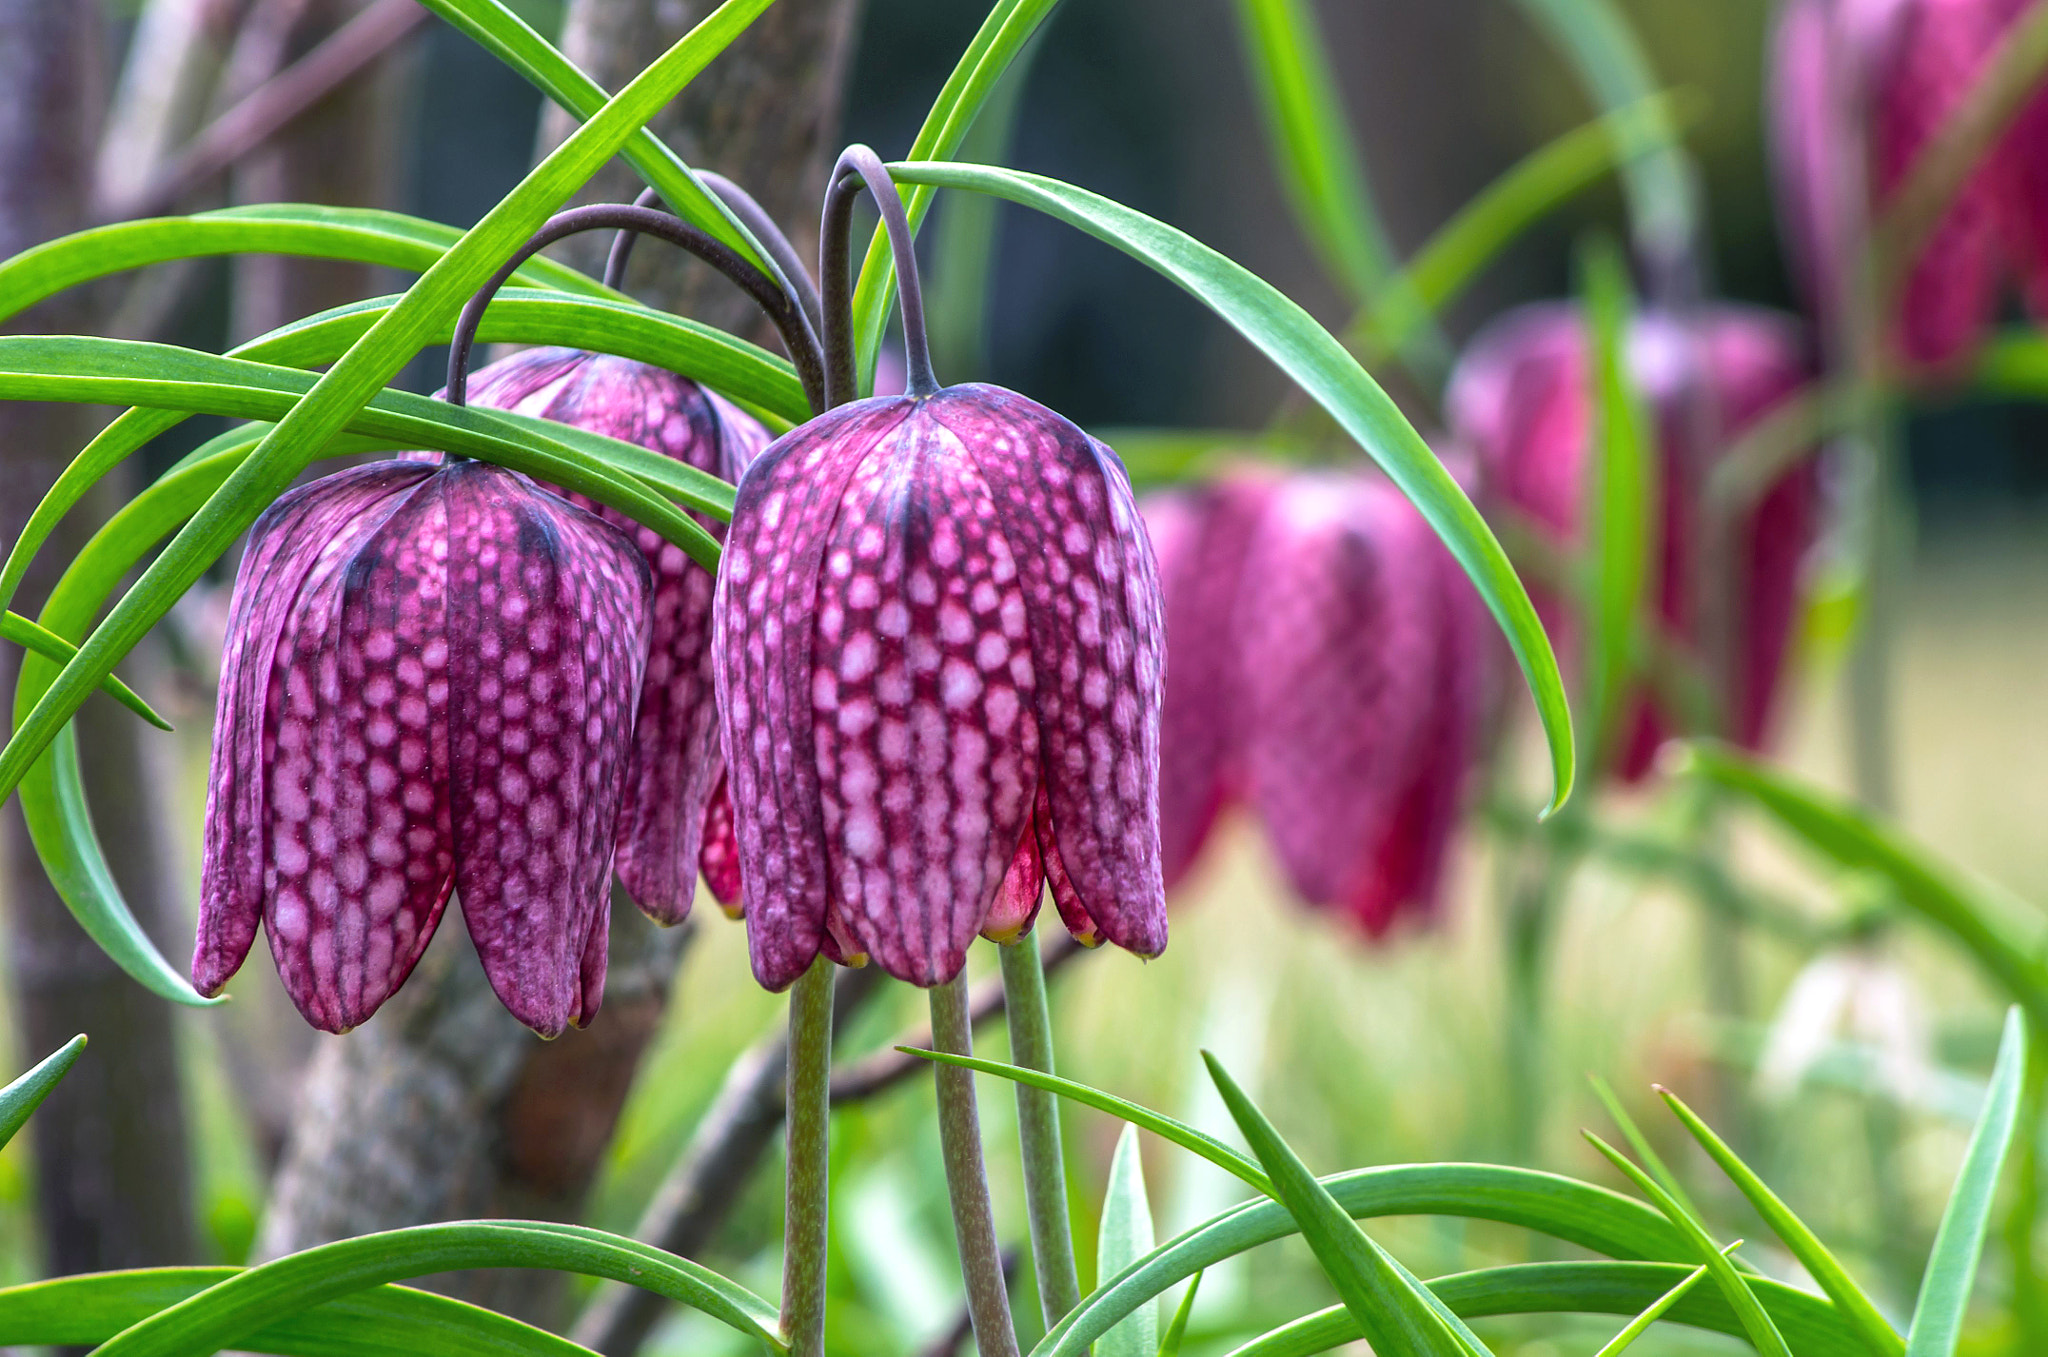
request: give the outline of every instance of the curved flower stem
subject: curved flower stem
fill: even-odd
[[[899,285],[899,298],[906,352],[906,394],[917,399],[938,390],[931,362],[914,240],[898,190],[880,158],[868,147],[857,144],[846,148],[833,169],[826,194],[820,234],[820,272],[825,320],[823,329],[827,409],[856,398],[858,390],[851,311],[853,288],[849,250],[853,202],[863,187],[873,196],[889,238]]]
[[[790,1357],[823,1357],[828,1235],[829,1169],[830,1065],[833,1022],[833,965],[820,957],[791,989],[786,1095],[787,1161],[781,1331],[789,1343]]]
[[[545,246],[585,230],[616,229],[655,236],[704,260],[748,294],[775,325],[815,412],[824,409],[824,362],[818,338],[804,312],[779,283],[709,235],[669,213],[649,207],[619,204],[595,204],[563,211],[547,221],[467,302],[451,337],[446,398],[456,406],[465,402],[468,361],[482,315],[497,291],[519,266]]]
[[[761,205],[736,183],[710,171],[697,172],[703,185],[719,198],[757,242],[776,276],[776,280],[803,311],[814,333],[823,333],[822,308],[816,284],[792,243]],[[620,288],[638,233],[621,229],[608,255],[603,281],[607,287]],[[643,190],[634,200],[635,207],[660,207],[660,193],[651,187]]]
[[[1015,1092],[1029,1225],[1037,1285],[1046,1326],[1049,1330],[1079,1303],[1080,1296],[1068,1206],[1057,1102],[1054,1094],[1019,1083]],[[1028,933],[1016,942],[998,946],[1012,1063],[1049,1074],[1056,1073],[1043,963],[1037,933]]]
[[[980,1357],[1019,1357],[988,1192],[972,1072],[943,1064],[934,1067],[942,1150],[970,1314]],[[972,1035],[965,979],[958,977],[929,991],[934,1051],[964,1055],[972,1054]]]

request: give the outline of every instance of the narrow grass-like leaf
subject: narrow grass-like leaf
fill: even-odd
[[[260,513],[380,391],[512,251],[750,23],[770,0],[728,0],[663,54],[554,151],[417,281],[281,419],[247,459],[184,528],[89,638],[0,752],[0,795],[12,789],[93,688]]]
[[[1596,1353],[1594,1357],[1617,1357],[1628,1348],[1661,1317],[1681,1300],[1701,1280],[1707,1276],[1708,1268],[1702,1264],[1632,1319],[1629,1323]],[[1731,1253],[1742,1241],[1736,1241],[1722,1250],[1724,1255]]]
[[[1740,1191],[1767,1224],[1862,1337],[1874,1357],[1899,1357],[1905,1344],[1867,1296],[1815,1234],[1707,1124],[1672,1091],[1659,1087],[1658,1092],[1670,1109]]]
[[[1853,804],[1714,742],[1698,742],[1687,747],[1679,769],[1743,794],[1808,845],[1846,869],[1879,873],[1896,888],[1898,900],[1953,937],[2033,1018],[2036,1026],[2048,1031],[2048,969],[2038,946],[2014,938],[2007,920],[2026,917],[2026,909],[1986,883],[1972,881],[1913,842],[1900,829],[1883,824]]]
[[[1591,759],[1597,767],[1611,762],[1633,684],[1633,660],[1653,552],[1651,507],[1656,501],[1649,421],[1630,374],[1628,349],[1632,307],[1625,268],[1617,250],[1603,239],[1580,252],[1581,283],[1592,356],[1592,406],[1596,419],[1583,489],[1591,570],[1591,595],[1586,605],[1584,729]]]
[[[201,1357],[322,1304],[394,1281],[443,1272],[482,1268],[540,1268],[628,1282],[692,1307],[778,1353],[786,1351],[774,1308],[735,1283],[699,1265],[629,1239],[578,1226],[538,1222],[476,1221],[413,1227],[356,1237],[296,1253],[233,1275],[122,1330],[95,1350],[98,1357]]]
[[[913,163],[890,166],[892,175],[904,182],[972,189],[1043,211],[1129,254],[1181,286],[1257,346],[1358,441],[1423,515],[1461,564],[1496,618],[1522,668],[1549,742],[1553,781],[1552,811],[1569,796],[1574,774],[1571,716],[1554,654],[1537,615],[1497,540],[1465,494],[1400,410],[1336,339],[1290,299],[1237,264],[1164,223],[1077,187],[1039,175],[965,164]]]
[[[559,106],[580,120],[590,120],[607,103],[606,91],[500,0],[420,0],[421,5],[479,44]],[[626,141],[619,152],[677,214],[740,252],[743,257],[775,275],[774,265],[675,152],[644,127]]]
[[[1687,1239],[1653,1207],[1605,1188],[1534,1170],[1482,1164],[1423,1164],[1372,1168],[1333,1175],[1321,1181],[1345,1213],[1358,1218],[1405,1215],[1438,1215],[1487,1220],[1536,1231],[1610,1257],[1692,1263],[1696,1254]],[[1227,1258],[1299,1232],[1294,1220],[1278,1201],[1260,1199],[1238,1206],[1171,1239],[1117,1277],[1106,1279],[1034,1349],[1034,1357],[1079,1357],[1093,1340],[1133,1308]],[[1657,1293],[1653,1291],[1617,1313],[1633,1313]]]
[[[1114,1275],[1155,1249],[1155,1238],[1136,1125],[1125,1124],[1113,1155],[1098,1230],[1097,1273]],[[1101,1337],[1094,1346],[1095,1357],[1156,1357],[1160,1342],[1158,1302],[1142,1303]]]
[[[1449,1275],[1429,1281],[1429,1288],[1455,1312],[1468,1319],[1531,1314],[1583,1314],[1636,1315],[1700,1269],[1672,1263],[1581,1261],[1510,1265]],[[1801,1357],[1863,1357],[1860,1342],[1824,1299],[1784,1283],[1757,1277],[1751,1284],[1769,1314]],[[1361,1336],[1357,1324],[1342,1306],[1334,1306],[1285,1325],[1233,1350],[1227,1357],[1311,1357],[1356,1341]],[[1667,1323],[1678,1323],[1743,1339],[1747,1333],[1717,1290],[1694,1287],[1662,1316]]]
[[[1269,148],[1296,220],[1332,278],[1359,304],[1377,295],[1392,273],[1393,250],[1366,181],[1363,159],[1326,56],[1327,43],[1311,8],[1302,0],[1236,0],[1248,65],[1266,126]]]
[[[240,1350],[291,1357],[505,1357],[592,1357],[587,1348],[496,1312],[433,1293],[387,1284],[334,1300],[255,1331],[237,1342]],[[241,1268],[188,1266],[69,1276],[0,1290],[0,1332],[22,1346],[91,1346],[199,1292],[240,1274]]]
[[[1596,1095],[1632,1149],[1659,1183],[1686,1212],[1695,1216],[1699,1214],[1688,1194],[1605,1080],[1597,1074],[1589,1073],[1588,1080]]]
[[[0,263],[0,321],[64,289],[113,274],[178,259],[244,254],[275,254],[372,264],[424,273],[464,234],[456,228],[385,210],[303,204],[267,204],[174,217],[153,218],[92,228],[39,244]],[[619,299],[620,295],[579,271],[537,255],[523,264],[510,281],[514,284]]]
[[[1644,1171],[1592,1132],[1584,1132],[1586,1139],[1640,1189],[1691,1241],[1700,1260],[1705,1263],[1728,1302],[1742,1322],[1746,1335],[1763,1357],[1791,1357],[1791,1351],[1743,1276],[1713,1241],[1697,1218],[1683,1208]]]
[[[0,1148],[7,1144],[76,1061],[87,1044],[87,1038],[82,1034],[75,1037],[22,1075],[0,1089]]]
[[[1277,1195],[1297,1223],[1325,1273],[1375,1352],[1423,1357],[1469,1357],[1470,1351],[1415,1285],[1369,1237],[1311,1173],[1211,1054],[1204,1053],[1205,1063],[1234,1120],[1273,1183]]]
[[[1190,1281],[1157,1350],[1157,1357],[1179,1357],[1181,1348],[1204,1273],[1197,1272]]]
[[[1698,119],[1700,102],[1666,94],[1603,115],[1556,138],[1515,163],[1432,233],[1381,297],[1362,309],[1345,333],[1346,343],[1366,355],[1396,351],[1407,341],[1418,318],[1404,292],[1421,304],[1423,315],[1438,313],[1456,299],[1479,274],[1529,227],[1651,145],[1650,133],[1666,121],[1681,128]]]
[[[38,654],[62,663],[69,660],[76,652],[76,645],[36,622],[11,611],[0,614],[0,638],[12,642]],[[110,676],[101,682],[102,690],[147,722],[168,732],[174,728],[127,685],[117,677]]]
[[[1939,1227],[1923,1277],[1905,1345],[1906,1357],[1955,1357],[1987,1230],[2000,1171],[2020,1128],[2018,1116],[2029,1035],[2021,1009],[2009,1009],[1986,1100]]]
[[[907,155],[909,161],[942,160],[955,155],[1004,74],[1059,0],[997,0],[940,90]],[[863,391],[871,389],[875,359],[897,287],[893,262],[885,233],[878,228],[872,237],[857,279],[852,308],[856,346],[856,369]],[[934,187],[913,186],[905,199],[905,212],[913,234],[919,229],[930,208]]]
[[[1271,1184],[1258,1165],[1226,1144],[1186,1124],[1119,1097],[1057,1075],[992,1060],[909,1047],[897,1047],[900,1052],[924,1059],[958,1066],[1041,1089],[1107,1113],[1161,1137],[1229,1172],[1262,1194],[1272,1196]]]

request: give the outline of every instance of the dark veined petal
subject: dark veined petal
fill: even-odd
[[[371,776],[367,756],[344,768],[338,743],[344,708],[357,719],[351,738],[360,741],[366,709],[363,685],[342,690],[339,655],[330,676],[318,672],[317,639],[342,640],[342,587],[353,578],[353,555],[429,472],[422,467],[385,463],[340,472],[286,494],[256,524],[238,572],[222,665],[205,823],[201,901],[192,977],[201,993],[216,994],[244,960],[267,903],[282,886],[291,902],[282,920],[272,911],[267,924],[288,988],[310,1021],[329,1030],[346,1030],[365,1018],[411,967],[405,953],[431,933],[445,885],[406,878],[402,904],[390,903],[388,865],[374,868],[388,926],[408,936],[403,945],[380,948],[386,962],[378,975],[344,987],[336,981],[337,944],[362,959],[363,919],[355,919],[341,942],[309,910],[304,889],[314,884],[330,916],[335,904],[338,837],[331,781],[338,775],[348,784],[342,818],[353,825],[378,806],[371,818],[388,829],[387,804],[410,794],[432,806],[445,799],[430,751],[424,748],[397,786]],[[393,650],[375,663],[377,674],[390,678],[400,641],[417,651],[427,619],[389,617]],[[362,612],[345,631],[353,646],[349,663],[366,676]],[[352,846],[345,874],[368,873],[360,842]],[[330,798],[316,820],[311,797],[323,786]],[[284,846],[281,875],[273,836]],[[369,585],[357,581],[359,603]]]
[[[1028,629],[1050,838],[1041,826],[1040,849],[1059,904],[1062,875],[1074,902],[1103,937],[1141,956],[1156,956],[1167,943],[1158,822],[1159,729],[1165,629],[1156,564],[1124,470],[1114,453],[1050,410],[1003,388],[972,384],[947,388],[926,402],[931,416],[951,431],[977,464],[1018,569]]]
[[[1205,486],[1151,495],[1141,505],[1156,557],[1163,603],[1167,658],[1161,715],[1159,796],[1163,881],[1169,890],[1191,870],[1222,808],[1243,790],[1237,729],[1239,656],[1231,621],[1249,547],[1262,512],[1278,481],[1272,475],[1248,468],[1235,471]]]
[[[647,668],[635,721],[633,766],[620,819],[616,871],[627,892],[646,913],[664,923],[679,923],[689,912],[702,859],[702,834],[712,790],[724,780],[711,661],[712,576],[656,532],[577,494],[565,497],[627,532],[654,569],[653,623]],[[554,349],[526,351],[478,372],[471,388],[471,402],[542,417],[635,443],[735,483],[769,440],[765,427],[723,398],[667,370],[609,355]],[[722,541],[726,525],[700,513],[697,520]]]
[[[1999,222],[2002,240],[2018,274],[2030,313],[2038,320],[2048,316],[2048,92],[2037,92],[2029,104],[2019,113],[1997,151]],[[1993,0],[2006,29],[2033,4],[2033,0]]]
[[[722,776],[707,806],[701,840],[700,869],[713,898],[734,918],[740,917],[741,883],[738,846],[735,839],[732,804],[726,779]]]
[[[514,1015],[544,1037],[589,1020],[601,991],[610,874],[619,792],[630,758],[631,721],[646,655],[651,584],[645,560],[621,532],[501,468],[467,461],[443,469],[433,482],[446,525],[452,805],[456,886],[471,936],[495,990]]]
[[[1419,770],[1430,756],[1428,722],[1439,674],[1440,579],[1428,526],[1392,486],[1357,476],[1319,475],[1292,479],[1269,506],[1248,561],[1237,617],[1246,664],[1245,743],[1252,798],[1292,887],[1310,904],[1356,909],[1389,893],[1381,883],[1389,844]],[[1383,926],[1386,919],[1366,913],[1367,927]]]
[[[1034,665],[1019,566],[972,451],[923,403],[901,399],[906,416],[873,445],[847,482],[828,538],[818,584],[810,696],[829,881],[841,915],[858,947],[892,976],[927,987],[957,976],[1009,869],[1029,819],[1038,776],[1039,731],[1033,715]]]
[[[756,979],[772,990],[785,988],[809,968],[823,944],[828,902],[823,816],[811,712],[813,630],[820,622],[815,605],[824,552],[846,485],[868,452],[905,418],[904,402],[884,399],[844,405],[798,428],[766,448],[741,480],[715,593],[713,644],[718,697],[751,958]]]

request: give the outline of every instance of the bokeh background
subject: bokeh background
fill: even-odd
[[[1173,907],[1173,946],[1150,964],[1113,952],[1083,957],[1054,981],[1062,1071],[1221,1132],[1228,1120],[1205,1091],[1196,1049],[1219,1052],[1315,1168],[1467,1158],[1516,1159],[1613,1182],[1576,1128],[1608,1122],[1584,1075],[1607,1079],[1702,1198],[1730,1220],[1747,1219],[1656,1109],[1651,1080],[1676,1086],[1738,1132],[1766,1176],[1897,1305],[1906,1304],[1974,1113],[2002,1005],[1951,951],[1906,927],[1888,929],[1869,953],[1907,996],[1902,1020],[1923,1036],[1929,1073],[1902,1099],[1853,1042],[1830,1048],[1795,1091],[1761,1089],[1755,1072],[1773,1017],[1855,890],[1753,826],[1734,834],[1725,859],[1748,893],[1731,911],[1654,879],[1594,865],[1572,878],[1549,965],[1537,1124],[1516,1125],[1509,1092],[1520,1053],[1505,997],[1500,879],[1518,838],[1512,803],[1494,826],[1475,815],[1455,850],[1453,885],[1436,921],[1377,943],[1291,902],[1254,827],[1233,818]],[[2039,408],[1966,400],[1909,416],[1912,543],[1897,627],[1895,728],[1901,822],[1926,844],[2028,901],[2048,901],[2048,683],[2048,427]],[[1008,161],[1092,188],[1184,228],[1266,277],[1333,327],[1348,314],[1287,214],[1226,0],[1070,0],[1052,19],[1029,68]],[[1375,194],[1404,253],[1515,160],[1594,113],[1578,82],[1517,6],[1499,0],[1332,0],[1317,7]],[[1090,427],[1260,427],[1282,396],[1281,376],[1211,316],[1141,266],[1044,218],[1001,210],[984,371],[940,373],[1017,387]],[[953,1322],[960,1302],[926,1085],[915,1083],[843,1116],[835,1204],[837,1339],[848,1352],[917,1352]],[[1767,0],[1691,5],[1624,3],[1664,84],[1693,92],[1705,110],[1687,136],[1704,178],[1713,291],[1782,308],[1793,296],[1773,216],[1761,113]],[[236,983],[233,1012],[172,1015],[201,1251],[208,1261],[240,1261],[256,1237],[293,1072],[312,1060],[259,957]],[[380,79],[393,145],[359,200],[467,227],[531,164],[541,109],[537,94],[459,35],[429,22]],[[747,980],[742,931],[706,909],[584,1211],[591,1223],[628,1231],[737,1056],[774,1023],[782,1005]],[[961,0],[867,0],[845,98],[845,138],[900,152],[981,16]],[[1454,340],[1511,304],[1568,293],[1576,241],[1625,229],[1621,196],[1610,183],[1577,196],[1507,251],[1445,319]],[[1190,1351],[1207,1352],[1328,1301],[1305,1247],[1265,1249],[1206,1280]],[[198,652],[163,655],[160,686],[182,729],[163,763],[178,899],[193,896],[209,714],[204,618],[186,619]],[[1830,785],[1847,785],[1840,629],[1823,610],[1804,626],[1779,748],[1786,762]],[[187,270],[161,315],[162,338],[217,351],[270,323],[261,279],[218,261]],[[1529,1239],[1503,1229],[1401,1220],[1380,1235],[1421,1274],[1531,1258]],[[1147,1145],[1148,1179],[1162,1236],[1235,1200],[1230,1181],[1165,1146]],[[764,1170],[707,1260],[772,1292],[780,1189]],[[0,1155],[0,1284],[42,1275],[27,1138]],[[1116,1125],[1069,1110],[1070,1171],[1077,1217],[1090,1237]],[[981,1089],[1005,1237],[1022,1238],[1007,1089]],[[1592,1351],[1601,1327],[1558,1318],[1485,1330],[1524,1357]],[[648,1351],[702,1357],[727,1351],[717,1331],[674,1318]],[[878,1045],[918,1017],[907,990],[865,1013],[853,1040]],[[1666,810],[1657,787],[1611,798],[1616,823],[1654,823]],[[1733,1342],[1672,1331],[1643,1341],[1645,1353],[1734,1352]],[[147,453],[163,467],[220,426],[196,419]],[[407,377],[415,390],[438,386],[439,357],[428,354]],[[133,31],[132,5],[111,4],[117,44]],[[520,11],[546,32],[560,10],[529,2]],[[1539,780],[1531,748],[1523,787],[1531,810]],[[182,928],[163,940],[174,959],[190,944]]]

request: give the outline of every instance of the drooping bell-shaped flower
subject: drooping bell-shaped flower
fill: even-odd
[[[1432,911],[1475,755],[1486,686],[1485,618],[1477,594],[1416,509],[1388,483],[1361,475],[1326,473],[1291,477],[1272,496],[1251,543],[1234,617],[1241,655],[1242,739],[1250,796],[1292,888],[1312,905],[1343,911],[1375,937],[1406,913]]]
[[[282,496],[256,523],[237,578],[219,693],[204,839],[202,894],[192,979],[201,993],[216,994],[241,964],[262,924],[286,990],[314,1027],[343,1033],[364,1021],[402,984],[423,951],[453,890],[492,986],[514,1016],[546,1037],[591,1018],[603,994],[613,840],[649,626],[650,579],[644,559],[622,532],[504,469],[465,460],[441,467],[397,460],[342,471]]]
[[[724,781],[711,667],[712,575],[653,530],[575,493],[556,491],[629,533],[653,569],[653,628],[634,731],[632,767],[618,824],[616,874],[640,909],[666,925],[687,916],[707,853],[725,866],[705,876],[722,902],[736,898],[727,848],[710,846],[714,793]],[[468,385],[468,403],[545,418],[643,446],[733,483],[769,440],[763,425],[715,393],[669,371],[633,360],[576,350],[547,348],[522,351],[474,373]],[[725,524],[700,513],[692,515],[721,540]]]
[[[1842,288],[1856,277],[1863,222],[1888,208],[1916,160],[1977,81],[1997,43],[2009,0],[1787,0],[1777,23],[1770,94],[1773,151],[1781,219],[1796,271],[1828,331],[1840,320],[1846,301]],[[1896,315],[1885,319],[1900,355],[1916,365],[1947,365],[1967,354],[1992,320],[2001,270],[1999,235],[2007,167],[1994,155],[1972,174],[1917,253],[1904,281]]]
[[[1044,881],[1074,935],[1155,956],[1166,942],[1157,811],[1162,620],[1153,556],[1121,463],[1108,449],[1053,412],[1000,387],[965,385],[841,405],[771,444],[741,481],[715,603],[717,672],[746,922],[756,978],[777,990],[803,974],[821,951],[840,959],[866,954],[894,976],[926,987],[954,979],[976,934],[1013,937],[1029,925]]]
[[[1242,657],[1234,627],[1236,598],[1244,579],[1246,557],[1261,515],[1280,482],[1276,476],[1249,468],[1232,471],[1207,484],[1152,494],[1141,505],[1156,555],[1164,609],[1167,662],[1161,721],[1160,823],[1164,885],[1170,890],[1191,871],[1221,811],[1244,791],[1239,722]]]
[[[1818,526],[1818,479],[1810,458],[1779,478],[1734,525],[1731,560],[1706,561],[1700,483],[1729,442],[1807,380],[1811,365],[1794,324],[1758,308],[1720,305],[1704,308],[1691,333],[1657,313],[1640,316],[1627,341],[1631,375],[1653,416],[1660,454],[1662,506],[1652,596],[1669,637],[1688,647],[1705,645],[1700,600],[1704,570],[1724,570],[1733,654],[1716,684],[1729,735],[1746,747],[1758,748],[1767,736],[1800,597],[1800,567]],[[1585,324],[1576,306],[1559,303],[1525,307],[1504,317],[1478,336],[1459,361],[1446,401],[1452,433],[1478,456],[1488,500],[1519,513],[1567,550],[1579,543],[1594,421],[1591,363]],[[1620,772],[1630,781],[1647,773],[1659,742],[1680,723],[1643,694],[1626,720]],[[1533,590],[1560,652],[1569,655],[1576,641],[1570,607],[1552,591]]]

